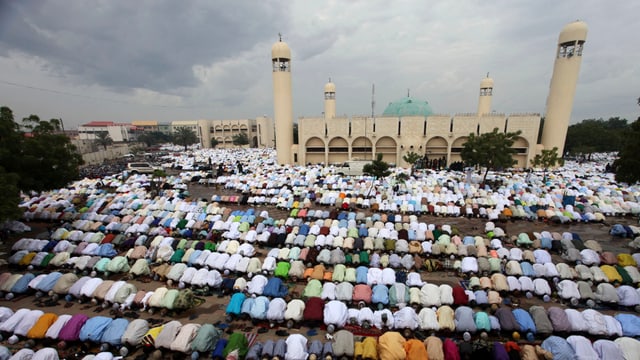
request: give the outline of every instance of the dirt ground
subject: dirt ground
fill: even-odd
[[[255,325],[245,320],[238,320],[227,324],[225,320],[225,310],[230,296],[219,297],[215,295],[206,297],[203,304],[193,309],[177,314],[170,314],[164,317],[159,314],[150,314],[146,312],[136,312],[139,317],[159,322],[177,319],[184,324],[190,322],[224,324],[228,333],[235,331],[256,333],[258,341],[281,338],[275,331],[284,329],[289,333],[301,333],[311,340],[318,339],[325,341],[325,332],[321,329],[315,329],[316,335],[306,327],[289,329],[277,327],[258,333],[258,329],[266,324]],[[609,229],[614,223],[638,225],[638,217],[617,218],[608,218],[606,223],[575,223],[562,225],[536,221],[532,222],[519,220],[496,224],[505,230],[508,236],[517,235],[522,232],[535,232],[550,231],[578,233],[584,241],[592,239],[599,241],[604,249],[616,253],[630,251],[626,245],[629,239],[615,238],[609,235]],[[60,300],[56,306],[39,307],[39,300],[32,294],[8,301],[4,299],[0,300],[0,306],[6,306],[16,310],[20,308],[40,309],[45,312],[52,312],[58,314],[67,314],[84,313],[89,316],[110,316],[110,309],[105,309],[87,304],[72,303],[65,308],[66,301]],[[440,225],[448,224],[458,228],[462,235],[484,235],[485,219],[470,219],[462,217],[439,217],[420,215],[418,221]],[[457,284],[461,279],[451,272],[441,271],[432,273],[422,272],[423,280],[438,284],[444,283]],[[230,191],[191,184],[188,190],[194,199],[210,199],[212,194],[229,195]],[[33,231],[17,236],[0,247],[6,259],[9,255],[12,242],[23,237],[34,237],[46,230],[50,223],[29,223]],[[264,205],[260,210],[267,210],[270,216],[276,219],[283,219],[288,216],[288,212]],[[145,282],[131,281],[141,290],[149,291],[165,284],[155,281]],[[551,305],[542,303],[539,299],[527,299],[523,296],[518,299],[521,305],[527,307],[533,304]],[[63,357],[72,358],[79,348],[77,345],[60,352]],[[297,283],[289,283],[290,288],[301,294],[305,284],[301,281]],[[24,340],[14,345],[9,345],[5,339],[1,344],[16,350],[26,345]],[[5,267],[0,268],[1,272],[27,271],[25,270]],[[134,359],[141,356],[141,351],[137,351],[126,358]],[[114,275],[110,279],[119,281],[122,275]],[[40,342],[37,347],[55,345]],[[174,358],[183,358],[185,354],[173,354]],[[263,249],[258,251],[264,256],[269,249]],[[558,256],[554,254],[554,262],[561,262]],[[249,206],[232,206],[238,210]],[[97,347],[92,345],[91,351],[96,351]],[[165,353],[165,358],[171,358],[169,354]]]

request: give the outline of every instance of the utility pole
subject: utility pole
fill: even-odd
[[[371,115],[372,119],[374,118],[375,100],[375,84],[372,84],[372,91],[371,108]]]

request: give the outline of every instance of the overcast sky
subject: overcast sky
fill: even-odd
[[[330,77],[336,85],[337,115],[363,115],[371,113],[371,87],[375,84],[375,114],[381,114],[388,103],[408,95],[428,101],[436,113],[476,112],[480,80],[489,72],[495,83],[492,110],[505,113],[544,112],[558,36],[564,25],[579,18],[589,26],[572,118],[573,124],[583,119],[618,116],[634,121],[640,113],[636,100],[640,95],[640,2],[574,0],[498,1],[392,1],[385,0],[335,1],[235,1],[67,0],[63,1],[0,0],[0,105],[11,106],[18,120],[33,113],[43,118],[62,118],[67,129],[93,120],[123,122],[142,120],[243,119],[266,115],[273,118],[273,105],[270,51],[280,32],[292,51],[294,117],[320,115],[323,110],[323,87]]]

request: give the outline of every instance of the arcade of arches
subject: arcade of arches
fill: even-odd
[[[305,163],[339,164],[349,160],[371,160],[375,158],[375,154],[382,153],[384,161],[398,165],[402,160],[402,155],[410,151],[424,155],[429,159],[444,159],[447,165],[461,160],[460,153],[467,139],[466,135],[450,141],[441,136],[435,136],[428,139],[425,144],[416,148],[412,146],[406,148],[391,137],[384,136],[377,139],[360,136],[349,141],[343,137],[334,137],[326,141],[318,137],[310,137],[304,145]],[[514,158],[517,167],[525,167],[529,149],[529,142],[520,136],[512,146],[516,151]]]

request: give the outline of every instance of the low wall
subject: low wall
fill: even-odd
[[[86,166],[87,165],[91,165],[100,164],[106,160],[109,160],[119,158],[126,154],[130,152],[128,144],[114,144],[116,145],[107,146],[107,150],[102,149],[98,151],[81,154]]]

